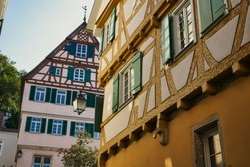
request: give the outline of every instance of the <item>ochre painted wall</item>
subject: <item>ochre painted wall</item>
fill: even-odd
[[[249,106],[250,92],[250,75],[243,77],[235,81],[222,91],[213,96],[209,96],[188,111],[184,111],[172,120],[169,123],[169,143],[165,146],[161,146],[159,143],[159,136],[153,138],[154,132],[145,134],[137,141],[132,142],[126,149],[118,150],[118,154],[110,157],[104,166],[109,167],[115,167],[113,166],[122,167],[189,167],[193,166],[193,158],[192,127],[200,123],[213,115],[217,115],[219,116],[222,129],[224,147],[225,151],[226,165],[234,167],[246,167],[250,166],[250,161],[248,160],[250,156],[250,146],[249,142],[250,134],[250,128],[249,124],[250,120],[250,110]]]

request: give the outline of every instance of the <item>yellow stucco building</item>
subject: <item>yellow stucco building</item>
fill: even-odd
[[[99,53],[100,61],[98,83],[105,91],[103,100],[97,99],[104,106],[96,111],[96,130],[101,132],[99,163],[101,167],[212,167],[250,167],[250,146],[249,142],[250,134],[250,109],[249,105],[250,89],[250,0],[96,0],[94,4],[88,25],[100,39]]]

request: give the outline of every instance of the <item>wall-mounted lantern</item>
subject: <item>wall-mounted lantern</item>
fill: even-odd
[[[77,112],[79,116],[84,110],[85,112],[86,104],[86,98],[83,96],[85,96],[82,92],[81,90],[79,95],[78,93],[78,97],[73,101],[74,112]]]
[[[20,158],[22,157],[23,153],[21,149],[17,152],[17,157]]]

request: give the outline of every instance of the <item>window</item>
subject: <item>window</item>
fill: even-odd
[[[72,120],[71,125],[70,136],[77,136],[78,132],[81,131],[87,131],[91,136],[93,139],[94,131],[93,133],[94,129],[93,130],[94,126],[92,123],[77,122],[73,122]]]
[[[56,100],[56,104],[65,104],[66,100],[66,91],[61,90],[57,90]]]
[[[119,97],[121,97],[121,102],[123,103],[127,101],[128,99],[132,97],[131,86],[132,74],[132,65],[130,62],[126,68],[122,71],[121,71],[120,75],[121,79],[120,78],[121,82],[120,81],[121,85],[120,85],[122,90],[121,95],[123,95]]]
[[[46,119],[46,118],[31,117],[27,117],[26,122],[25,130],[26,132],[41,133],[45,133]]]
[[[45,88],[37,87],[36,86],[35,97],[34,101],[35,99],[35,101],[44,102],[45,101],[46,89]]]
[[[116,15],[116,8],[114,8],[110,16],[106,21],[101,31],[100,36],[101,40],[100,41],[99,50],[99,54],[101,55],[103,51],[103,49],[105,49],[113,40],[115,36],[115,31]]]
[[[93,58],[93,57],[95,54],[95,44],[91,43],[87,45],[79,44],[78,44],[74,42],[70,42],[69,44],[65,45],[65,47],[64,48],[66,52],[67,50],[69,54],[72,55],[83,58]]]
[[[194,21],[192,4],[189,0],[185,0],[179,5],[173,13],[173,14],[168,16],[163,19],[162,24],[162,51],[163,59],[164,63],[168,64],[169,63],[177,56],[186,48],[191,44],[195,42]]]
[[[194,141],[195,157],[194,161],[197,167],[203,166],[208,167],[221,167],[225,166],[224,154],[223,153],[222,134],[219,125],[219,121],[217,118],[213,117],[208,119],[208,121],[206,121],[197,126],[199,127],[194,129]]]
[[[4,141],[0,140],[0,156],[1,156],[3,148],[3,142]]]
[[[133,95],[140,91],[142,86],[141,83],[141,72],[142,72],[141,68],[142,62],[142,52],[138,52],[127,65],[121,70],[119,74],[114,77],[113,82],[113,101],[112,108],[113,112],[117,111],[118,108],[132,97],[132,95]]]
[[[61,120],[53,120],[52,133],[52,134],[61,135],[62,133],[63,121]]]
[[[85,129],[84,123],[78,122],[76,122],[75,125],[75,132],[74,136],[77,136],[79,132],[86,130]]]
[[[82,82],[91,82],[91,69],[87,69],[84,71],[83,69],[77,68],[75,69],[71,66],[69,66],[68,69],[67,79],[70,80],[72,80]]]
[[[61,73],[61,69],[60,68],[56,68],[55,73],[56,76],[60,76]]]
[[[207,28],[221,16],[226,13],[226,4],[224,4],[224,0],[198,0],[199,9],[200,17],[200,22],[201,32],[203,32]]]
[[[85,70],[81,69],[78,68],[74,70],[74,80],[77,81],[84,82],[84,71]]]
[[[61,69],[54,66],[50,66],[50,74],[53,75],[60,76],[61,72]]]
[[[48,123],[48,127],[47,132],[48,134],[59,135],[66,135],[67,129],[67,121],[65,120],[57,120],[49,119]]]
[[[33,163],[33,167],[51,167],[51,157],[38,156],[34,156]]]
[[[30,132],[33,132],[40,133],[41,128],[42,120],[41,118],[36,118],[34,117],[31,119]]]
[[[76,56],[79,57],[86,58],[87,56],[87,45],[79,44],[77,44],[76,49]]]

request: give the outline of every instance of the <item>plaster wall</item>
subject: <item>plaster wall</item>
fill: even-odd
[[[227,89],[213,96],[207,98],[199,103],[191,109],[180,114],[173,120],[169,122],[169,143],[165,146],[161,146],[159,143],[160,137],[153,138],[154,132],[145,134],[137,141],[131,142],[126,149],[119,150],[119,154],[110,157],[106,163],[106,167],[110,167],[114,166],[125,167],[131,166],[136,167],[148,166],[167,167],[178,167],[193,166],[193,154],[192,127],[193,127],[211,116],[215,115],[219,115],[222,128],[224,148],[225,148],[226,166],[250,166],[250,162],[246,160],[250,154],[250,150],[249,139],[250,135],[249,131],[250,113],[248,102],[249,101],[250,87],[249,88],[250,80],[250,76],[239,79],[228,87]]]

